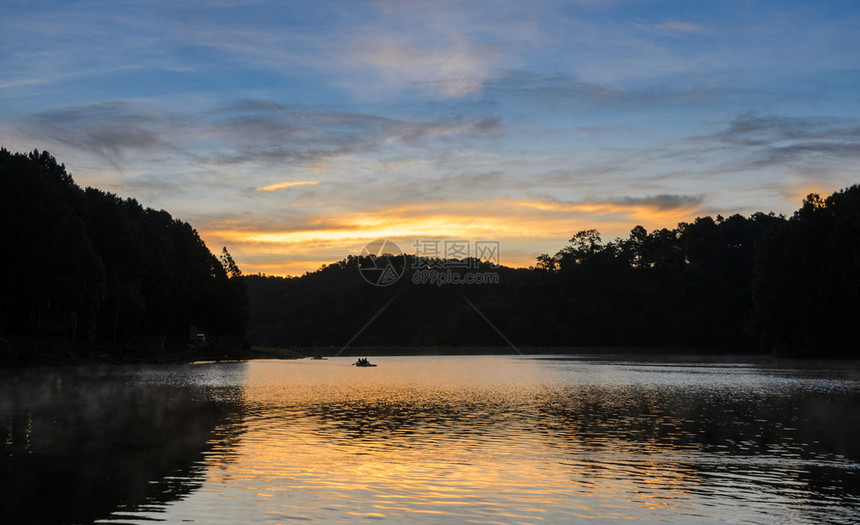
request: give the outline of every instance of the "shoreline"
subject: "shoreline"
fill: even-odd
[[[109,366],[176,364],[185,364],[205,362],[228,362],[262,360],[292,360],[339,357],[372,357],[376,358],[413,356],[418,357],[495,356],[545,356],[551,359],[576,359],[587,357],[596,360],[629,360],[647,362],[684,363],[716,363],[743,362],[788,365],[795,363],[805,366],[818,362],[831,366],[842,363],[853,369],[860,368],[860,359],[778,357],[766,354],[716,348],[607,346],[553,347],[353,347],[345,348],[329,347],[285,348],[254,346],[243,351],[215,352],[209,349],[167,349],[156,352],[118,355],[101,349],[47,350],[43,347],[24,356],[4,355],[0,363],[0,369],[46,367]]]

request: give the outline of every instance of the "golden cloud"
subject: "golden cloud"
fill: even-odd
[[[254,189],[257,191],[273,191],[285,189],[292,187],[306,185],[314,185],[318,184],[318,181],[285,181],[281,182],[270,184],[266,186]]]
[[[545,199],[500,199],[483,208],[474,202],[457,202],[406,204],[381,209],[379,214],[350,212],[324,217],[308,217],[300,224],[280,224],[275,221],[260,221],[251,218],[213,223],[201,229],[204,238],[220,245],[228,245],[242,268],[249,273],[261,272],[276,275],[296,275],[315,270],[322,264],[338,261],[350,254],[357,254],[368,241],[383,238],[392,240],[409,253],[416,239],[438,239],[499,240],[504,247],[502,264],[518,267],[533,265],[537,254],[558,252],[575,232],[596,227],[607,241],[617,236],[625,236],[636,224],[651,229],[676,226],[679,221],[691,221],[697,214],[699,202],[694,199],[666,208],[665,199],[636,198],[609,202],[564,202]]]

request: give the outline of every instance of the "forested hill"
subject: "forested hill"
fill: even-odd
[[[541,255],[531,269],[517,269],[471,264],[472,268],[437,260],[433,266],[443,273],[496,273],[499,284],[445,284],[422,280],[430,269],[409,256],[402,262],[404,275],[388,287],[374,286],[361,277],[359,268],[373,265],[372,259],[353,256],[300,277],[247,276],[251,308],[250,338],[259,344],[286,346],[457,346],[651,346],[811,357],[860,357],[860,185],[823,198],[811,193],[791,218],[756,212],[752,216],[702,217],[674,228],[651,231],[637,225],[628,236],[605,243],[596,230],[580,231],[556,255]]]
[[[68,171],[47,152],[13,153],[0,148],[0,314],[0,356],[27,348],[27,342],[40,341],[63,347],[97,347],[109,352],[119,350],[132,333],[167,335],[170,341],[185,344],[191,324],[217,335],[244,335],[248,313],[248,301],[243,276],[225,248],[219,258],[212,254],[190,224],[171,217],[170,213],[142,207],[138,202],[92,188],[83,189],[76,185]],[[14,345],[9,340],[26,342]]]
[[[367,257],[352,256],[299,277],[244,276],[225,249],[216,258],[188,223],[107,192],[77,186],[63,165],[46,152],[22,154],[0,151],[0,363],[27,349],[27,342],[40,342],[52,348],[94,348],[107,352],[119,351],[132,334],[165,335],[176,344],[186,341],[190,325],[218,336],[248,334],[252,344],[283,347],[345,346],[564,346],[646,346],[772,353],[785,356],[860,357],[860,186],[853,186],[823,199],[811,193],[791,218],[762,213],[749,216],[709,217],[650,232],[637,225],[627,237],[605,242],[595,230],[578,231],[555,255],[540,255],[531,269],[514,269],[475,260],[420,261],[414,257],[402,257],[400,278],[387,287],[369,284],[365,270],[375,264]],[[453,275],[464,281],[471,275],[483,284],[452,284]],[[440,286],[440,275],[450,282]]]

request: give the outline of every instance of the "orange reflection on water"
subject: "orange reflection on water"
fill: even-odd
[[[359,518],[421,519],[424,515],[459,520],[538,522],[573,513],[593,518],[619,519],[641,510],[650,512],[683,509],[684,494],[696,480],[682,462],[661,459],[662,444],[606,439],[596,448],[563,425],[552,431],[540,427],[554,416],[536,410],[549,401],[544,377],[536,367],[532,376],[526,362],[514,373],[464,367],[452,359],[450,366],[437,363],[434,378],[425,377],[421,367],[390,362],[374,370],[355,369],[346,358],[323,362],[251,363],[243,396],[246,407],[243,435],[235,448],[235,462],[219,465],[224,471],[210,473],[210,480],[277,502],[277,506],[300,512],[303,505],[322,506]],[[615,410],[619,399],[605,399],[605,409]],[[523,390],[522,378],[532,385]]]

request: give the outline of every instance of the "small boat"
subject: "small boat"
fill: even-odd
[[[327,360],[327,358],[320,355],[315,355],[317,356],[314,356],[310,359],[317,360]]]
[[[375,367],[378,365],[370,363],[367,359],[368,358],[358,358],[356,362],[352,364],[354,365],[352,366],[363,367]]]

